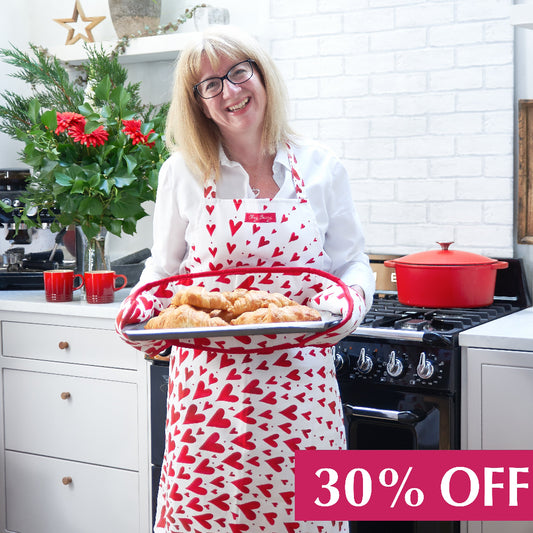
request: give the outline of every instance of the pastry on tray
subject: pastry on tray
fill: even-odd
[[[260,324],[282,322],[319,321],[321,317],[318,311],[307,306],[302,305],[279,293],[270,293],[266,291],[239,289],[225,292],[209,291],[202,287],[187,287],[174,295],[169,306],[147,322],[145,329],[203,328],[234,325]]]

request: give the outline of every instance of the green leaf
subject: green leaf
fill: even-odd
[[[99,122],[87,121],[85,125],[84,132],[88,135],[94,131],[101,125]]]
[[[85,189],[86,184],[85,180],[77,178],[73,182],[71,192],[74,194],[79,193],[83,193]]]
[[[108,74],[94,88],[95,96],[100,99],[104,100],[108,100],[111,88],[111,82]]]
[[[115,88],[111,93],[110,97],[111,101],[117,105],[121,111],[125,109],[126,105],[128,104],[131,99],[130,93],[124,89],[125,88],[121,86]]]
[[[41,121],[49,130],[55,131],[57,127],[57,115],[55,110],[49,110],[42,114]]]
[[[101,203],[97,198],[91,197],[85,197],[80,203],[79,209],[81,213],[83,213],[94,216],[100,216],[103,212],[103,207]]]
[[[85,116],[89,115],[94,114],[94,112],[91,106],[87,103],[84,103],[78,107],[79,112]]]
[[[121,188],[126,187],[130,185],[136,181],[137,179],[135,176],[131,177],[125,176],[121,176],[123,177],[115,177],[114,181],[117,188]]]
[[[127,155],[125,155],[123,159],[126,161],[127,168],[129,173],[132,174],[134,170],[137,166],[137,159],[131,156]]]
[[[37,123],[39,119],[40,105],[38,99],[34,98],[29,102],[28,111],[28,115],[30,119],[33,123]]]
[[[70,176],[64,173],[57,173],[55,176],[55,181],[60,185],[66,187],[68,187],[72,184],[73,180]]]

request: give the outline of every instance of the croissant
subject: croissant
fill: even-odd
[[[171,301],[171,305],[178,306],[185,304],[204,309],[229,309],[231,302],[227,297],[227,293],[209,291],[204,287],[192,286],[179,291],[174,295]]]
[[[177,306],[171,306],[163,311],[156,317],[151,318],[145,326],[145,329],[172,329],[176,328],[209,327],[226,326],[229,324],[218,317],[212,317],[204,311],[197,309],[187,304]]]
[[[264,308],[260,308],[254,311],[244,312],[236,318],[231,320],[230,325],[238,325],[264,323],[285,322],[314,321],[321,320],[321,316],[318,311],[309,307],[294,303],[291,305],[281,307],[271,304]]]
[[[229,310],[233,313],[235,317],[236,317],[246,312],[251,312],[261,308],[266,308],[271,304],[280,307],[296,305],[296,302],[279,293],[270,293],[266,291],[258,290],[252,290],[250,291],[246,291],[238,296],[234,301]]]

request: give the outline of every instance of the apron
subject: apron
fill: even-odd
[[[170,360],[166,431],[166,447],[159,487],[155,533],[273,533],[328,533],[349,531],[346,522],[297,522],[294,518],[294,452],[299,449],[343,450],[346,446],[341,406],[331,348],[306,347],[277,350],[265,355],[220,353],[193,348],[179,347],[173,350]],[[294,159],[289,148],[289,160],[297,199],[224,199],[216,197],[216,183],[209,183],[204,190],[204,204],[200,205],[196,223],[190,225],[186,236],[190,251],[181,266],[184,273],[224,269],[237,267],[310,265],[320,270],[323,251],[315,216],[305,196],[305,187],[294,166]]]

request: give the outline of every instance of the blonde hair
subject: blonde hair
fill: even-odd
[[[265,88],[267,100],[262,138],[262,154],[274,154],[279,144],[288,141],[292,135],[292,131],[288,124],[286,89],[279,71],[271,58],[254,39],[236,28],[229,26],[212,26],[189,43],[181,53],[175,70],[173,93],[166,124],[166,143],[171,152],[180,151],[192,172],[200,179],[204,181],[212,176],[217,180],[220,176],[219,148],[221,140],[219,129],[213,121],[204,115],[193,86],[200,81],[200,68],[202,58],[206,56],[215,69],[218,65],[221,56],[238,61],[249,59],[254,61],[254,75],[260,76]]]

